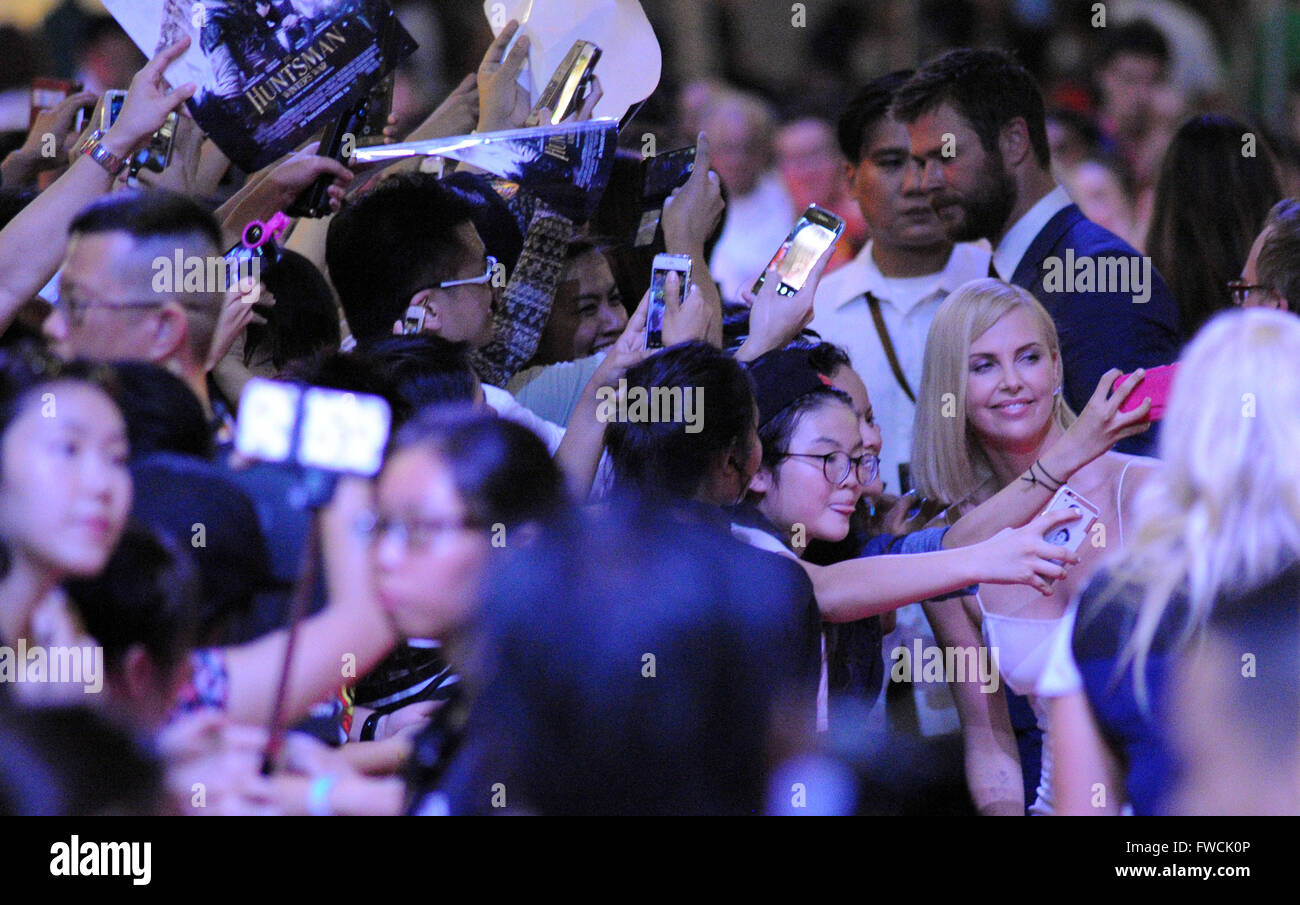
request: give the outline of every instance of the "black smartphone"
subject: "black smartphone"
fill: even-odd
[[[803,288],[813,266],[823,253],[837,241],[844,228],[844,221],[836,215],[814,204],[809,206],[798,220],[787,237],[753,286],[753,293],[758,293],[765,279],[767,270],[775,267],[782,279],[777,291],[783,295],[792,295]]]
[[[392,111],[394,86],[396,75],[395,70],[379,81],[369,93],[366,103],[366,116],[364,122],[360,124],[360,130],[356,135],[356,143],[358,147],[367,147],[384,144],[383,130]]]
[[[665,305],[664,291],[668,274],[675,272],[679,278],[679,290],[683,299],[690,284],[692,262],[689,255],[671,254],[657,254],[653,262],[646,330],[646,349],[663,348],[662,333]]]
[[[645,173],[642,190],[642,198],[649,201],[666,199],[674,190],[684,184],[693,172],[696,153],[696,145],[672,150],[645,160]]]
[[[592,42],[577,40],[570,49],[541,93],[527,122],[532,125],[556,125],[579,109],[586,98],[595,67],[601,55],[601,49]],[[549,109],[551,113],[549,123],[539,123],[541,108]]]

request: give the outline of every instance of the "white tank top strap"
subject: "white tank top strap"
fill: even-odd
[[[1125,475],[1131,466],[1137,460],[1130,458],[1125,464],[1122,470],[1116,486],[1116,505],[1117,523],[1120,545],[1124,546],[1123,515],[1123,494],[1122,490]]]

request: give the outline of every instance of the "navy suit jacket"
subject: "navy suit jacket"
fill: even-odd
[[[1121,238],[1086,218],[1073,203],[1053,216],[1030,244],[1010,281],[1032,293],[1051,314],[1058,330],[1063,360],[1065,399],[1074,411],[1081,412],[1106,370],[1120,367],[1126,374],[1140,367],[1148,368],[1174,362],[1180,350],[1179,308],[1161,275],[1151,266],[1148,300],[1135,303],[1132,292],[1104,291],[1047,291],[1043,286],[1050,269],[1044,264],[1055,257],[1063,270],[1069,249],[1073,251],[1073,259],[1123,257],[1139,261],[1142,256]],[[1137,454],[1154,454],[1156,432],[1153,428],[1118,445],[1120,451]]]

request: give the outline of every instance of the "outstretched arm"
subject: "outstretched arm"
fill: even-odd
[[[1044,514],[1020,529],[1004,529],[987,541],[963,548],[932,553],[865,557],[824,566],[802,563],[813,581],[815,594],[824,621],[849,622],[893,610],[908,603],[929,599],[979,583],[1028,584],[1047,594],[1051,593],[1050,582],[1065,576],[1065,567],[1057,562],[1076,563],[1078,558],[1063,548],[1046,543],[1044,536],[1054,527],[1078,517],[1066,509]]]
[[[84,206],[111,189],[113,179],[103,167],[82,155],[47,189],[34,199],[0,233],[0,331],[8,327],[19,307],[40,290],[58,270],[67,245],[69,225]],[[135,75],[117,120],[101,140],[104,147],[122,160],[130,156],[161,126],[167,115],[191,96],[197,87],[191,83],[171,90],[164,77],[165,69],[189,47],[188,37],[159,53]]]

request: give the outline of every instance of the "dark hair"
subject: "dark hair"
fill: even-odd
[[[1225,284],[1237,278],[1269,210],[1282,195],[1272,153],[1260,135],[1256,157],[1241,154],[1243,135],[1253,131],[1249,125],[1226,116],[1214,114],[1193,117],[1181,125],[1167,149],[1157,181],[1147,247],[1154,266],[1165,278],[1179,306],[1183,336],[1188,339],[1215,313],[1231,306]]]
[[[749,624],[735,613],[736,576],[697,530],[653,509],[613,507],[596,521],[573,519],[544,531],[530,546],[510,550],[509,564],[490,576],[482,612],[485,686],[470,711],[463,748],[442,784],[452,813],[491,813],[492,783],[505,782],[509,807],[540,814],[750,814],[762,811],[774,707],[788,677],[775,662],[784,654],[754,643]],[[653,652],[657,673],[646,679],[647,652]]]
[[[347,392],[374,395],[383,398],[391,408],[393,423],[401,423],[413,415],[413,410],[398,391],[391,373],[361,350],[351,352],[323,351],[309,358],[291,362],[282,375],[282,379]]]
[[[509,205],[493,188],[489,177],[464,170],[460,170],[442,178],[443,184],[460,190],[477,201],[472,218],[488,253],[496,257],[504,266],[507,274],[513,273],[524,244],[524,237],[519,223]]]
[[[264,272],[261,282],[274,295],[275,305],[257,308],[267,320],[266,324],[250,323],[246,329],[244,364],[249,364],[258,348],[265,347],[275,368],[280,369],[290,361],[307,357],[321,351],[338,349],[341,339],[338,312],[327,279],[312,262],[298,253],[283,248],[277,261]]]
[[[1043,169],[1050,165],[1050,149],[1046,133],[1044,101],[1039,87],[1031,74],[1008,53],[1000,50],[963,48],[947,52],[923,66],[896,93],[891,113],[901,122],[910,123],[945,103],[950,104],[971,126],[986,153],[996,153],[1001,129],[1010,120],[1019,117],[1025,120],[1036,160]]]
[[[705,342],[692,342],[670,347],[646,359],[629,369],[626,375],[627,386],[648,389],[659,387],[680,388],[683,394],[700,389],[704,408],[698,433],[687,433],[684,424],[616,421],[607,427],[607,442],[617,482],[652,497],[663,497],[687,500],[696,495],[716,456],[734,449],[747,438],[755,423],[754,388],[749,374],[738,362]]]
[[[0,816],[34,816],[157,815],[167,811],[161,762],[137,743],[128,732],[110,722],[103,714],[87,707],[51,707],[23,708],[0,705]]]
[[[843,347],[826,341],[818,341],[810,342],[800,339],[796,339],[795,343],[801,345],[807,342],[809,364],[819,373],[829,376],[839,369],[852,366],[849,354]]]
[[[844,391],[827,385],[800,396],[759,428],[758,434],[762,444],[762,464],[775,474],[780,461],[788,451],[790,441],[805,414],[818,410],[834,401],[845,405],[852,409],[852,400]]]
[[[1257,269],[1259,282],[1272,288],[1287,300],[1289,310],[1294,312],[1300,310],[1300,203],[1296,199],[1286,198],[1274,205],[1267,215],[1263,229],[1268,231],[1258,254]]]
[[[870,136],[877,123],[888,114],[896,92],[902,87],[913,74],[914,70],[898,70],[875,79],[862,88],[849,102],[837,122],[837,136],[840,149],[848,160],[855,164],[861,161],[864,152],[870,142]]]
[[[379,369],[412,413],[431,405],[451,403],[472,403],[479,381],[471,365],[468,344],[454,343],[434,334],[423,333],[418,335],[386,337],[360,347],[358,351]]]
[[[217,249],[222,245],[221,229],[214,216],[190,198],[168,191],[153,189],[118,192],[103,197],[86,206],[71,222],[69,232],[73,234],[91,234],[111,232],[123,232],[139,240],[193,236],[200,236]]]
[[[456,406],[423,409],[396,433],[387,456],[413,448],[427,448],[447,462],[458,491],[466,505],[471,521],[480,528],[502,523],[507,528],[546,520],[564,511],[566,502],[564,479],[540,438],[524,426],[474,408]]]
[[[116,670],[132,645],[143,645],[155,667],[168,676],[182,663],[196,639],[199,608],[197,570],[187,553],[167,536],[137,524],[129,524],[103,571],[96,578],[66,582],[65,587],[83,620],[88,633],[103,648],[106,667]]]
[[[144,362],[118,362],[112,366],[122,391],[120,405],[127,427],[132,457],[136,458],[156,452],[173,452],[208,459],[214,455],[213,433],[201,404],[188,384],[164,368]]]
[[[1170,59],[1169,45],[1162,31],[1149,21],[1139,18],[1117,26],[1105,29],[1105,39],[1102,43],[1098,66],[1106,66],[1118,56],[1125,54],[1154,58],[1163,66],[1167,66]]]
[[[470,196],[428,174],[416,173],[389,178],[356,200],[346,202],[330,223],[326,244],[326,265],[353,334],[360,341],[390,334],[394,322],[402,318],[411,296],[442,278],[448,278],[465,253],[454,230],[463,223],[472,222],[478,203]]]

